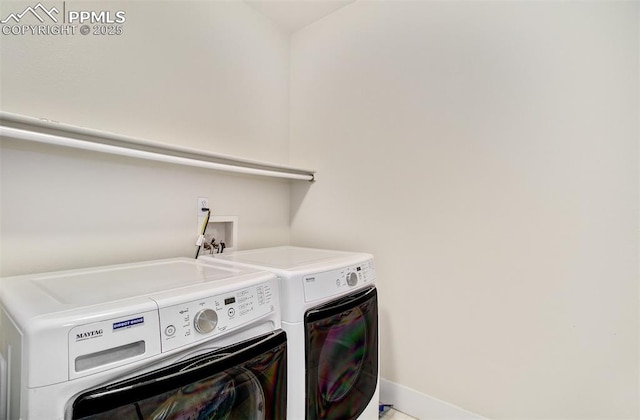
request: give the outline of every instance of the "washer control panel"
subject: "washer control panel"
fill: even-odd
[[[162,353],[167,351],[230,331],[272,312],[275,308],[273,304],[273,291],[269,282],[245,288],[222,294],[206,297],[196,300],[160,308],[159,312],[160,316],[161,341]]]
[[[362,263],[334,270],[306,275],[302,277],[305,299],[305,301],[310,302],[339,294],[354,288],[374,283],[375,279],[375,269],[373,259]]]

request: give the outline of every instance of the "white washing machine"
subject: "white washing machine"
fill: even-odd
[[[0,418],[9,420],[210,418],[281,419],[286,413],[286,334],[281,328],[277,278],[270,272],[209,265],[206,261],[180,258],[4,278],[0,279]]]
[[[375,269],[372,255],[285,246],[201,257],[234,267],[248,267],[269,270],[278,276],[280,283],[282,318],[282,325],[287,334],[289,354],[287,413],[289,419],[377,419],[379,399],[379,357],[377,292],[375,286]]]

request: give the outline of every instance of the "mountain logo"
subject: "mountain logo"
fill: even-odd
[[[46,22],[45,21],[44,17],[47,17],[57,24],[58,20],[53,14],[59,14],[59,10],[55,6],[48,10],[43,4],[39,2],[36,6],[30,6],[25,9],[20,13],[12,13],[7,16],[4,20],[0,21],[0,23],[5,24],[12,20],[16,23],[19,23],[22,18],[26,15],[30,14],[34,16],[42,23]]]

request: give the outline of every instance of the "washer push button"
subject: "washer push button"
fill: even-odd
[[[174,335],[176,331],[176,329],[174,325],[170,325],[165,328],[165,335],[169,336],[170,337]]]

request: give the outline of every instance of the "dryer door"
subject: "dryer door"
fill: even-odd
[[[372,287],[307,311],[305,315],[305,331],[307,419],[355,419],[365,410],[376,390],[378,377],[378,325],[377,290]]]
[[[85,392],[78,396],[71,405],[71,419],[183,419],[283,419],[286,413],[286,334],[280,330],[268,334],[200,355],[164,368],[103,387]]]

